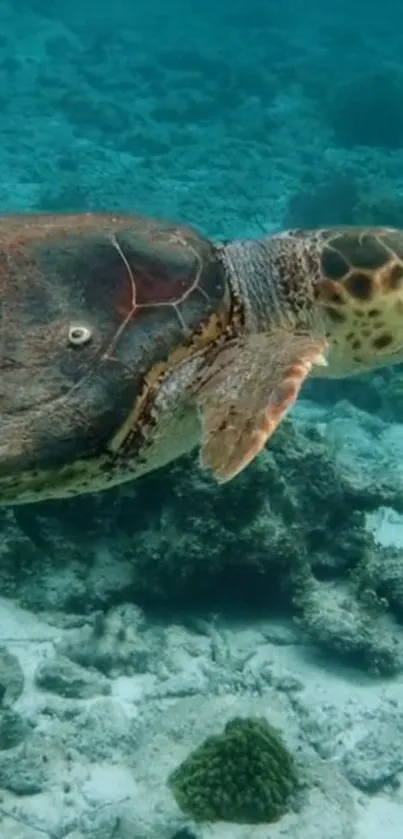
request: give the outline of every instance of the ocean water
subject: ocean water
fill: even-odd
[[[402,839],[403,815],[403,370],[399,365],[345,380],[308,382],[297,404],[258,459],[235,480],[217,487],[191,454],[148,476],[108,492],[0,509],[0,839]],[[397,1],[205,0],[0,0],[0,205],[2,213],[129,211],[190,224],[212,240],[258,237],[292,227],[387,224],[403,228],[403,14]],[[222,736],[225,725],[236,717],[263,719],[277,730],[295,769],[296,785],[277,741],[247,728],[220,753],[220,741],[187,767],[186,802],[173,790],[172,773],[210,737]],[[3,401],[2,376],[8,368],[4,354],[0,363],[0,408]]]

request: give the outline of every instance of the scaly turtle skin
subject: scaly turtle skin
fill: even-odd
[[[163,466],[200,443],[200,462],[219,482],[231,479],[259,453],[296,398],[307,375],[340,376],[403,360],[403,232],[384,228],[293,231],[254,241],[213,244],[190,228],[136,216],[86,215],[11,216],[0,219],[0,278],[2,293],[0,348],[0,504],[16,504],[104,489]]]

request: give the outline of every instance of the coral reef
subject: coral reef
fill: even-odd
[[[303,583],[314,556],[332,553],[336,537],[340,562],[345,553],[351,554],[351,539],[355,544],[354,552],[359,554],[368,539],[363,528],[364,506],[360,494],[355,502],[349,474],[341,479],[325,441],[312,429],[306,431],[289,422],[279,430],[270,449],[235,481],[225,487],[217,487],[188,459],[117,492],[65,504],[28,508],[18,520],[25,533],[4,522],[7,545],[0,572],[6,580],[9,592],[27,607],[44,611],[60,610],[81,612],[86,609],[107,607],[117,598],[131,597],[146,604],[181,604],[210,597],[224,603],[230,580],[238,579],[241,597],[268,605],[271,600],[290,605],[297,585]],[[100,617],[97,630],[100,640],[104,634]],[[86,646],[81,644],[79,654],[84,659]],[[369,509],[376,505],[377,499],[368,499]],[[238,593],[232,587],[231,600]]]
[[[244,824],[255,824],[277,821],[287,809],[289,798],[297,786],[298,776],[293,760],[277,731],[264,719],[235,718],[227,723],[221,735],[209,738],[184,761],[169,777],[168,782],[179,807],[196,821],[225,821]]]
[[[401,620],[399,562],[384,563],[384,552],[367,528],[367,516],[385,506],[402,512],[403,477],[396,457],[399,429],[341,402],[336,413],[305,402],[279,430],[267,451],[235,481],[224,487],[214,485],[189,458],[116,491],[63,504],[43,505],[18,511],[14,522],[7,512],[3,519],[3,554],[0,571],[3,588],[23,606],[48,615],[70,631],[57,648],[64,659],[56,664],[48,661],[36,678],[47,681],[49,691],[63,692],[64,670],[71,681],[74,668],[67,665],[66,659],[77,666],[74,692],[100,690],[100,678],[86,678],[80,669],[89,667],[105,676],[152,672],[155,648],[144,630],[144,615],[139,606],[169,612],[192,608],[232,612],[244,608],[292,615],[317,646],[377,674],[399,672],[403,663],[400,631],[392,622]],[[380,594],[377,607],[362,594],[365,588]]]

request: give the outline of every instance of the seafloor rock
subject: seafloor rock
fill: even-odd
[[[0,751],[10,749],[20,744],[26,737],[30,729],[26,721],[21,716],[21,715],[11,709],[4,708],[6,709],[0,709]]]
[[[365,597],[366,593],[371,592],[385,607],[389,606],[400,622],[403,623],[403,552],[401,547],[382,547],[382,549],[366,550],[356,570],[355,579],[358,593]]]
[[[22,692],[24,685],[24,677],[22,669],[18,659],[15,655],[8,650],[6,646],[0,644],[0,706],[7,707],[14,703],[19,697]]]
[[[130,755],[135,753],[139,740],[141,725],[135,714],[129,715],[121,702],[111,698],[103,698],[96,700],[78,716],[74,720],[74,747],[78,753],[86,756],[91,762],[108,760],[113,754],[116,760],[119,755]]]
[[[403,461],[400,454],[403,450],[403,426],[399,424],[388,424],[377,417],[355,408],[345,401],[337,405],[335,410],[331,412],[324,433],[327,451],[331,454],[348,503],[349,499],[356,509],[376,509],[382,506],[390,506],[400,511],[403,505]]]
[[[0,753],[0,826],[5,835],[20,839],[36,839],[36,834],[84,839],[172,839],[178,831],[189,829],[199,839],[228,839],[228,835],[208,824],[195,825],[181,813],[166,783],[170,774],[201,741],[218,733],[233,716],[265,716],[282,732],[288,749],[295,755],[302,781],[301,794],[281,821],[271,826],[272,839],[362,839],[356,832],[357,812],[349,771],[355,784],[359,772],[377,773],[377,759],[386,778],[390,768],[386,752],[389,741],[381,736],[384,727],[397,725],[397,708],[388,703],[374,709],[373,695],[383,696],[384,685],[352,677],[348,684],[322,662],[315,661],[293,623],[266,618],[251,625],[251,621],[192,618],[182,624],[165,623],[163,655],[168,672],[176,673],[178,684],[185,684],[190,660],[197,660],[207,676],[204,685],[194,695],[173,694],[162,668],[156,668],[154,676],[139,674],[119,676],[114,680],[113,697],[72,700],[57,695],[51,702],[36,706],[35,729],[21,745]],[[39,695],[30,678],[25,691],[26,708],[31,714]],[[250,826],[231,825],[232,839],[251,839]],[[362,769],[363,745],[370,726],[375,747],[366,751],[367,768]],[[143,616],[140,630],[145,634],[159,632],[158,623]],[[279,681],[299,674],[301,686],[282,689]],[[389,693],[399,696],[398,682],[387,682]],[[253,839],[266,839],[266,833],[257,828],[253,830]],[[156,679],[158,690],[149,690],[150,678]],[[52,702],[57,702],[59,713],[52,713]],[[28,614],[26,628],[28,637],[30,622]],[[68,637],[70,628],[60,631]],[[31,827],[25,836],[23,826]],[[18,609],[19,620],[25,614]],[[41,642],[47,649],[49,640]]]
[[[93,667],[107,675],[115,675],[137,673],[145,673],[150,669],[151,649],[142,636],[145,620],[141,609],[130,603],[126,603],[111,609],[107,613],[96,612],[91,624],[73,630],[59,645],[59,650],[69,659],[85,667]]]
[[[67,698],[83,699],[111,693],[111,686],[107,679],[100,674],[89,670],[59,655],[52,659],[46,660],[39,665],[35,674],[35,681],[38,687]]]
[[[371,725],[369,720],[368,728],[345,755],[343,761],[344,769],[347,777],[353,785],[368,793],[375,793],[387,785],[399,785],[398,775],[403,769],[403,715],[396,710],[391,709],[389,714],[384,714],[377,721],[376,726]]]
[[[385,626],[371,601],[368,606],[358,601],[354,591],[346,587],[331,583],[324,584],[312,581],[312,585],[306,587],[306,591],[297,600],[296,604],[301,612],[300,623],[314,643],[327,652],[333,653],[359,667],[364,667],[375,674],[387,674],[391,675],[400,671],[403,665],[403,638],[388,621]]]
[[[14,749],[0,752],[0,787],[21,796],[30,795],[41,792],[50,778],[51,771],[46,752],[29,741]]]

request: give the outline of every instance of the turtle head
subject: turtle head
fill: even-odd
[[[108,487],[132,477],[141,457],[140,449],[146,444],[144,425],[153,429],[155,417],[149,406],[163,376],[177,363],[209,344],[220,332],[228,318],[227,287],[211,244],[190,229],[136,216],[87,215],[45,215],[0,217],[0,283],[1,291],[0,358],[0,504],[28,502],[51,497],[61,497]]]
[[[103,469],[108,470],[107,447],[108,441],[130,410],[130,401],[135,398],[128,381],[125,388],[121,362],[118,356],[104,356],[103,331],[97,316],[83,305],[81,318],[66,309],[55,322],[53,312],[46,305],[41,307],[41,316],[35,318],[35,326],[21,318],[21,307],[18,318],[18,331],[12,335],[10,316],[8,322],[8,334],[0,369],[0,504],[33,501],[43,498],[71,495],[89,488],[95,462],[99,470],[101,453],[105,452]],[[31,311],[33,302],[31,297],[27,302]]]
[[[80,235],[78,230],[61,230],[55,221],[47,228],[44,222],[33,219],[25,230],[21,230],[22,222],[10,221],[6,232],[0,227],[0,278],[2,286],[2,314],[0,337],[0,504],[34,501],[45,498],[71,495],[91,489],[93,470],[104,469],[106,486],[109,479],[108,442],[130,414],[137,396],[139,360],[133,320],[128,315],[130,280],[125,263],[111,239],[92,231],[90,235]]]

